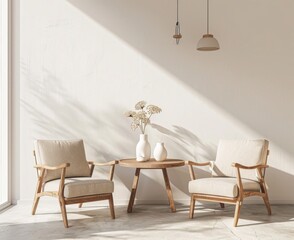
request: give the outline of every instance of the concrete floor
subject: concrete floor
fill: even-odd
[[[28,240],[42,239],[129,239],[220,239],[242,239],[246,240],[257,239],[294,239],[294,205],[280,205],[272,206],[273,216],[268,216],[264,205],[244,205],[241,210],[241,217],[237,228],[232,227],[234,211],[234,206],[228,204],[224,210],[220,209],[219,205],[207,205],[208,209],[201,206],[196,206],[195,213],[195,218],[191,220],[188,217],[189,206],[177,205],[177,213],[171,213],[167,205],[135,205],[133,213],[129,214],[126,212],[127,206],[115,206],[116,220],[111,220],[108,207],[102,207],[86,204],[83,208],[79,209],[76,205],[67,206],[69,223],[70,227],[65,229],[61,220],[61,214],[58,206],[54,204],[46,204],[41,201],[37,210],[37,215],[33,216],[30,214],[31,210],[31,205],[22,203],[12,207],[0,214],[0,239],[5,240],[30,239]]]

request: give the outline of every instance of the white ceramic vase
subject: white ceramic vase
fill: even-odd
[[[139,161],[148,161],[150,159],[151,153],[151,147],[149,142],[148,141],[148,135],[144,134],[140,134],[140,139],[138,143],[137,142],[136,151],[136,160]]]
[[[164,143],[157,143],[155,147],[154,152],[153,154],[156,161],[162,161],[166,160],[167,156],[167,151],[165,147],[164,148]]]

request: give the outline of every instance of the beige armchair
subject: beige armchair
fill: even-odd
[[[66,209],[66,205],[71,204],[80,204],[81,208],[82,203],[101,200],[109,200],[110,213],[114,220],[115,216],[112,192],[113,194],[114,188],[113,177],[116,161],[105,163],[101,163],[87,162],[83,142],[82,140],[36,140],[34,143],[35,147],[34,154],[38,178],[36,191],[33,204],[32,213],[34,215],[36,211],[40,197],[45,196],[49,196],[58,198],[62,214],[64,226],[67,228],[68,224]],[[92,178],[94,167],[97,166],[110,166],[110,174],[109,179],[100,179]]]
[[[235,204],[234,226],[237,226],[241,208],[244,198],[254,196],[258,196],[262,197],[269,215],[271,215],[271,210],[266,185],[264,178],[265,176],[265,169],[268,167],[267,162],[267,157],[269,153],[268,147],[269,143],[267,140],[260,139],[262,140],[221,140],[218,146],[216,160],[212,162],[198,163],[189,161],[185,163],[189,166],[191,180],[189,183],[189,191],[191,195],[191,201],[189,217],[193,218],[196,199],[205,201],[218,202],[223,209],[224,207],[224,203]],[[195,179],[195,176],[193,166],[210,166],[212,171],[212,177],[210,178]]]

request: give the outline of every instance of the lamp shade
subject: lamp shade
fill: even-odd
[[[212,34],[205,34],[199,41],[197,46],[197,50],[202,51],[211,51],[218,50],[220,47],[218,41],[214,38]]]

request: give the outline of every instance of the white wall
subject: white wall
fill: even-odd
[[[25,0],[20,5],[20,146],[19,159],[14,158],[15,165],[19,164],[19,171],[15,167],[14,180],[19,182],[19,192],[14,194],[14,199],[32,199],[36,181],[32,158],[33,140],[37,138],[52,139],[84,138],[88,160],[105,161],[134,156],[139,133],[130,131],[130,121],[122,114],[132,108],[137,101],[144,100],[162,107],[163,112],[151,119],[156,126],[148,129],[149,139],[153,148],[157,141],[164,141],[170,157],[199,161],[214,159],[218,140],[222,138],[269,138],[271,152],[269,163],[271,167],[267,174],[270,198],[273,203],[294,203],[294,193],[284,186],[294,182],[294,130],[293,89],[294,41],[293,20],[294,2],[290,0],[277,1],[273,0],[247,1],[235,0],[211,1],[211,31],[219,41],[222,50],[215,52],[196,52],[196,44],[205,31],[205,1],[181,0],[180,16],[183,38],[179,46],[172,38],[175,21],[175,1],[165,0],[122,0],[66,0]],[[143,171],[137,196],[142,202],[161,202],[167,200],[160,171]],[[134,170],[117,166],[115,180],[115,202],[127,202]],[[169,170],[175,200],[188,202],[187,186],[189,178],[187,167]],[[106,172],[97,170],[96,175]],[[198,174],[205,175],[202,169]]]

